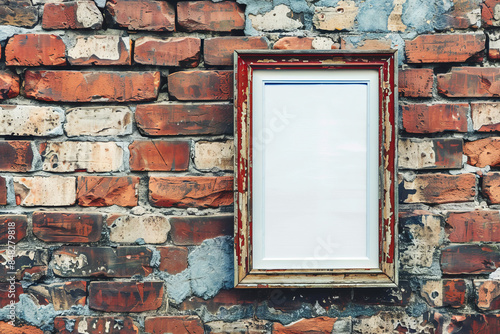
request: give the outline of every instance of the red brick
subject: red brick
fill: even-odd
[[[487,138],[465,143],[464,149],[464,153],[468,156],[468,164],[479,167],[492,166],[500,166],[500,137],[491,137]]]
[[[274,323],[272,332],[276,334],[292,334],[307,333],[322,334],[320,333],[328,334],[332,333],[334,324],[338,318],[332,318],[323,316],[323,317],[312,318],[308,319],[303,319],[285,326],[278,323]]]
[[[312,43],[313,43],[314,38],[310,37],[297,37],[293,36],[295,37],[283,37],[274,43],[273,49],[281,49],[302,50],[313,49]]]
[[[230,100],[233,96],[233,71],[184,71],[172,73],[168,77],[168,92],[174,97],[179,100]]]
[[[19,172],[26,172],[32,170],[33,153],[30,141],[0,141],[0,157],[3,157],[0,160],[0,171]]]
[[[162,281],[130,282],[106,282],[91,282],[89,286],[89,308],[107,312],[140,312],[157,310],[162,305],[164,290]]]
[[[443,281],[443,304],[448,305],[452,307],[460,307],[465,305],[467,288],[466,283],[463,279],[447,279]]]
[[[109,72],[67,71],[26,71],[25,76],[25,93],[27,97],[45,101],[84,102],[106,102],[145,101],[157,98],[160,81],[160,72]]]
[[[0,100],[13,98],[19,95],[20,89],[20,81],[19,77],[11,72],[7,71],[0,71]]]
[[[473,130],[480,132],[493,132],[500,131],[500,105],[497,103],[480,102],[478,103],[471,103],[471,114],[473,126]]]
[[[149,183],[149,198],[152,205],[162,207],[177,207],[181,208],[196,207],[204,208],[213,207],[225,206],[233,204],[233,176],[224,176],[222,177],[151,177]]]
[[[13,1],[4,1],[0,2],[0,26],[7,25],[31,28],[37,24],[38,18],[38,12],[37,7],[32,5],[30,0],[17,0]]]
[[[4,249],[0,249],[0,282],[6,282],[8,278],[12,276],[9,272],[14,272],[15,279],[19,281],[25,277],[25,274],[31,274],[30,281],[38,281],[47,274],[48,266],[48,251],[45,249],[23,250],[18,249],[17,247],[14,259],[15,265],[15,270],[11,269],[7,262],[11,260],[11,255]]]
[[[448,237],[451,242],[500,242],[500,215],[498,211],[474,210],[476,211],[462,212],[450,212],[448,215],[447,222],[448,226],[447,229]]]
[[[500,172],[489,172],[482,177],[482,194],[487,198],[489,203],[496,204],[500,203]]]
[[[135,275],[147,276],[152,273],[153,269],[150,265],[152,255],[152,251],[145,247],[124,246],[115,248],[107,247],[91,247],[69,246],[63,246],[55,251],[52,256],[51,268],[56,275],[64,277],[131,277]]]
[[[500,8],[500,2],[497,0],[485,0],[482,6],[482,20],[485,27],[496,27],[500,26],[500,21],[498,18],[498,14],[496,14]]]
[[[268,40],[264,37],[218,37],[214,38],[209,38],[204,40],[204,60],[206,65],[215,66],[233,66],[233,54],[235,50],[256,49],[268,49]]]
[[[106,5],[107,12],[113,24],[118,27],[122,27],[131,30],[166,31],[175,31],[175,8],[170,2],[164,1],[140,0],[130,0],[126,1],[118,0],[109,0]]]
[[[56,29],[102,29],[103,17],[96,5],[94,1],[69,1],[71,2],[57,3],[46,3],[44,6],[42,21],[42,27],[47,30]]]
[[[52,65],[66,65],[66,47],[60,36],[45,34],[23,34],[21,35],[15,35],[11,38],[9,40],[5,48],[6,64],[12,66],[29,66]]]
[[[438,204],[456,202],[469,202],[474,200],[476,191],[476,178],[474,174],[462,174],[458,175],[438,174],[418,174],[413,181],[410,182],[400,179],[399,198],[401,203],[421,203]]]
[[[496,310],[500,309],[500,281],[496,280],[475,280],[474,282],[476,289],[477,293],[476,302],[477,307],[481,310]]]
[[[17,243],[25,237],[27,233],[27,226],[28,224],[26,215],[0,215],[0,244]],[[8,233],[12,230],[13,232]]]
[[[225,1],[215,3],[208,1],[179,1],[177,5],[178,24],[185,30],[190,31],[224,31],[228,32],[234,30],[243,30],[245,25],[244,9],[235,2]]]
[[[444,15],[446,26],[450,28],[466,29],[469,28],[477,28],[481,26],[480,17],[479,13],[483,0],[454,0],[453,5]]]
[[[400,96],[409,97],[432,97],[432,90],[434,79],[434,75],[432,69],[407,69],[405,70],[400,70],[398,74],[399,74],[399,83],[398,88]]]
[[[59,317],[56,317],[54,321],[54,326],[58,334],[80,334],[79,328],[85,328],[85,332],[88,334],[138,334],[139,332],[138,328],[133,322],[132,318],[128,317],[97,317],[85,316],[81,317],[75,316],[63,316]],[[73,328],[73,330],[69,332],[68,328]],[[71,326],[66,326],[67,323],[71,323]]]
[[[69,281],[71,282],[36,285],[30,286],[27,292],[32,298],[36,299],[39,305],[47,305],[52,304],[52,305],[56,311],[63,310],[68,310],[75,306],[85,306],[87,294],[87,281]]]
[[[171,228],[171,233],[172,242],[177,245],[189,246],[194,245],[200,245],[204,240],[226,235],[233,235],[234,218],[231,214],[226,216],[181,217],[174,217],[170,218]]]
[[[0,331],[1,333],[16,334],[44,334],[44,332],[40,329],[36,327],[28,325],[21,325],[14,327],[9,323],[7,322],[0,321]]]
[[[54,212],[41,211],[34,212],[32,217],[33,233],[37,238],[46,242],[82,243],[96,242],[100,240],[103,222],[103,218],[101,214],[94,213],[74,212]]]
[[[449,97],[496,97],[500,95],[500,68],[492,67],[453,67],[449,73],[443,74],[439,74],[437,79],[438,83],[438,89],[439,93]]]
[[[468,314],[464,315],[453,315],[451,318],[451,322],[448,328],[448,333],[459,334],[498,334],[498,330],[500,327],[500,314],[491,314],[486,315],[480,314],[473,314],[471,315]]]
[[[84,206],[108,206],[115,205],[129,207],[137,205],[138,199],[137,189],[139,182],[139,177],[134,177],[132,176],[126,177],[82,176],[78,176],[77,196],[79,205]]]
[[[187,333],[192,334],[204,334],[204,328],[200,318],[197,316],[188,315],[184,316],[172,316],[150,317],[145,318],[145,332],[153,334],[162,334],[166,333],[173,334],[183,334]]]
[[[441,268],[444,274],[485,274],[493,272],[500,264],[500,252],[496,247],[488,245],[466,244],[462,245],[450,245],[442,249],[441,258]]]
[[[486,38],[484,34],[437,34],[435,35],[421,35],[410,41],[406,41],[405,48],[406,57],[408,63],[433,63],[466,62],[477,62],[482,61],[485,48],[485,44]]]
[[[413,133],[434,133],[447,131],[460,132],[467,132],[467,120],[468,104],[437,104],[433,105],[421,104],[402,105],[402,115],[403,127],[406,132]]]
[[[454,138],[435,138],[431,139],[403,138],[398,141],[398,156],[399,168],[406,169],[445,169],[462,168],[463,143],[462,139]]]
[[[188,268],[188,250],[186,247],[170,246],[163,246],[161,247],[157,247],[157,249],[160,253],[161,257],[159,267],[159,271],[165,271],[170,274],[174,275],[179,273]]]
[[[4,177],[0,177],[0,205],[7,205],[7,191],[6,180]]]
[[[132,41],[127,37],[123,37],[112,35],[96,35],[94,36],[77,36],[75,40],[75,45],[68,49],[68,60],[71,65],[131,65],[131,55]]]
[[[137,106],[135,116],[137,125],[140,131],[147,135],[154,136],[183,135],[212,135],[233,134],[233,104],[142,104]]]
[[[184,171],[188,169],[190,157],[189,141],[154,141],[135,141],[129,146],[130,154],[130,168],[134,171]]]
[[[141,37],[135,41],[134,56],[135,62],[142,64],[166,66],[197,67],[200,61],[201,51],[201,41],[199,38],[189,37],[174,37],[162,39],[150,37]]]
[[[10,304],[11,300],[13,300],[16,304],[19,300],[19,295],[23,294],[24,293],[22,285],[20,283],[16,282],[12,285],[8,282],[6,283],[0,283],[0,308],[2,308]]]

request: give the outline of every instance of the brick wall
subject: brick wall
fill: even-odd
[[[0,333],[8,333],[292,333],[499,333],[500,324],[500,223],[500,39],[499,0],[386,0],[338,0],[232,1],[97,0],[93,1],[0,0]],[[400,140],[399,145],[400,187],[400,289],[285,289],[233,290],[232,285],[233,161],[232,53],[233,49],[400,49]],[[15,267],[8,261],[15,242]],[[11,315],[16,314],[15,327],[11,327]]]

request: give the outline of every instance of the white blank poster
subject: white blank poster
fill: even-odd
[[[378,268],[378,72],[374,70],[322,70],[255,70],[253,85],[253,252],[253,269],[324,269],[347,268]]]

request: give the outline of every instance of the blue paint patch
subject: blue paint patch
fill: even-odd
[[[392,11],[394,7],[392,0],[367,0],[359,3],[359,11],[356,19],[357,23],[357,29],[361,31],[368,32],[383,32],[387,31],[388,20],[389,16]]]
[[[271,11],[275,7],[283,4],[287,6],[295,13],[304,13],[304,20],[305,30],[309,30],[312,29],[312,19],[314,12],[313,8],[304,0],[236,0],[237,3],[246,5],[245,12],[245,30],[244,28],[245,35],[250,36],[262,35],[262,33],[253,28],[251,20],[248,19],[248,15],[261,15]]]
[[[406,0],[403,6],[402,22],[406,25],[409,30],[415,30],[419,33],[431,32],[436,29],[439,30],[446,28],[447,24],[447,18],[444,14],[452,8],[451,2],[447,0]]]
[[[174,275],[169,275],[165,273],[159,274],[166,281],[168,296],[177,303],[181,302],[187,297],[193,295],[206,299],[212,298],[222,289],[228,289],[232,288],[234,284],[233,259],[233,238],[228,236],[224,236],[206,240],[199,246],[194,249],[188,256],[189,267],[181,273]]]

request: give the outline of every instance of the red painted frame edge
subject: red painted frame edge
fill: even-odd
[[[349,51],[343,50],[327,51],[309,50],[305,51],[281,50],[276,51],[262,50],[235,51],[234,55],[235,147],[235,225],[234,240],[235,288],[281,287],[396,287],[398,283],[397,248],[397,156],[397,99],[398,95],[397,84],[397,50]],[[252,211],[251,190],[252,179],[251,152],[252,135],[251,118],[252,109],[251,102],[251,90],[252,72],[254,68],[265,69],[285,68],[290,69],[315,69],[320,70],[340,68],[344,69],[377,68],[379,72],[379,181],[380,186],[379,193],[379,270],[369,269],[296,270],[252,270],[252,222],[251,215]]]

